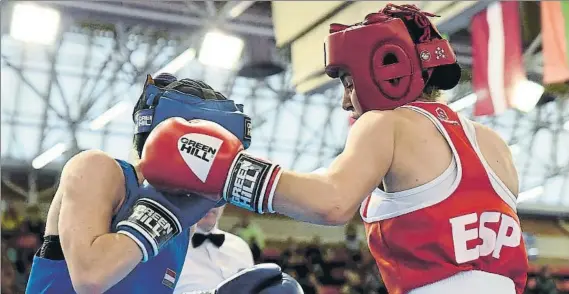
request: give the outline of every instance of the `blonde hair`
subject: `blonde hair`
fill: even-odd
[[[435,87],[426,87],[421,95],[419,99],[424,101],[431,102],[438,102],[441,97],[441,90]]]

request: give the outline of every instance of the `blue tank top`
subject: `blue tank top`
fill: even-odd
[[[145,263],[141,263],[135,267],[133,271],[106,292],[119,294],[134,293],[151,293],[155,294],[166,293],[173,293],[178,278],[182,270],[189,242],[189,232],[187,230],[174,239],[161,250],[159,254]],[[75,293],[65,260],[51,260],[34,256],[33,264],[27,286],[26,293],[31,294],[60,294]],[[135,192],[138,185],[135,171],[131,165],[121,160],[117,160],[121,167],[125,178],[126,198],[124,203],[117,215],[128,212],[128,204],[136,200]],[[113,229],[115,223],[113,218]]]

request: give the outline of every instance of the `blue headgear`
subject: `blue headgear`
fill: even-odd
[[[140,146],[136,146],[140,155],[143,145],[148,133],[154,129],[161,122],[172,117],[181,117],[188,120],[197,119],[201,119],[218,123],[240,139],[245,149],[250,146],[251,138],[251,119],[243,113],[243,104],[236,104],[231,100],[215,100],[216,95],[223,97],[221,94],[215,92],[209,86],[202,82],[186,80],[194,84],[198,84],[202,96],[209,96],[213,95],[213,97],[200,97],[187,93],[181,92],[175,88],[180,85],[176,78],[167,74],[165,76],[161,75],[155,79],[171,79],[166,87],[158,87],[150,75],[148,75],[142,96],[139,101],[135,109],[134,117],[135,129],[135,145],[137,136],[146,134],[143,139]]]

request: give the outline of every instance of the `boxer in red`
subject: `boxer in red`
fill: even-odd
[[[390,293],[428,294],[433,293],[480,293],[521,294],[525,285],[528,264],[516,210],[516,198],[519,186],[517,175],[508,146],[497,133],[454,112],[446,104],[435,101],[438,91],[452,89],[460,80],[460,69],[453,51],[428,18],[434,16],[411,5],[388,5],[379,12],[368,14],[362,22],[354,25],[332,24],[326,44],[326,72],[331,78],[340,78],[344,86],[343,107],[357,120],[352,127],[344,150],[324,173],[308,174],[284,170],[278,165],[245,153],[240,141],[218,124],[204,121],[167,120],[157,127],[146,143],[141,166],[143,173],[150,173],[155,186],[167,186],[200,193],[258,213],[280,213],[302,221],[328,225],[345,224],[359,208],[365,224],[368,244]],[[179,146],[191,140],[199,142],[199,150],[216,150],[210,162],[203,162]]]

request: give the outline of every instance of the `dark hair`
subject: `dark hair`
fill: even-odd
[[[185,78],[178,81],[175,76],[167,73],[159,75],[153,79],[154,85],[164,90],[174,90],[206,100],[227,100],[227,98],[222,94],[216,91],[210,86],[204,82],[199,80],[194,80]],[[132,116],[134,121],[137,112],[144,109],[148,109],[158,105],[160,98],[154,99],[153,105],[147,105],[146,96],[144,90],[140,97],[133,110]],[[145,132],[143,133],[135,134],[133,140],[133,148],[136,150],[139,157],[141,156],[143,146],[150,132]],[[148,77],[144,87],[146,88],[150,78]]]

